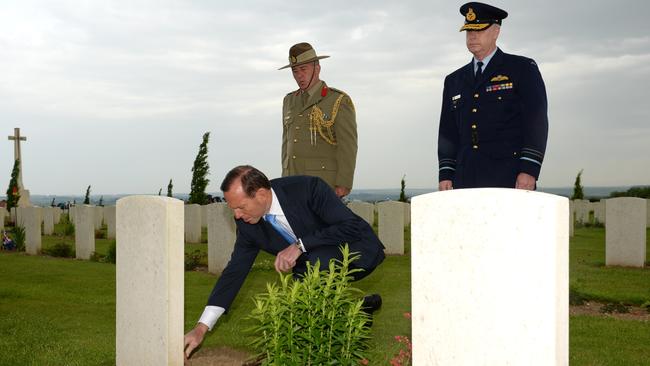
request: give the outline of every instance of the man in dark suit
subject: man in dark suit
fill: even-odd
[[[358,252],[361,257],[350,266],[364,270],[354,274],[356,281],[370,274],[384,259],[384,247],[368,224],[346,207],[327,184],[318,177],[294,176],[275,179],[271,181],[260,171],[251,166],[238,166],[227,174],[221,186],[225,198],[235,215],[237,227],[237,237],[231,259],[218,280],[209,298],[208,303],[197,325],[185,337],[185,348],[186,358],[202,341],[206,332],[212,328],[218,319],[229,307],[240,289],[250,270],[260,249],[276,256],[275,268],[279,273],[292,271],[296,276],[305,273],[307,262],[314,264],[319,260],[325,268],[330,259],[343,259],[339,247],[347,242],[351,252]],[[376,310],[382,303],[378,294],[364,297],[364,308],[369,312]]]
[[[530,58],[503,53],[496,45],[502,21],[509,14],[501,9],[483,3],[471,2],[459,8],[466,21],[460,31],[466,31],[466,46],[474,56],[471,62],[445,78],[438,141],[439,173],[439,191],[455,188],[500,187],[535,190],[545,152],[548,132],[547,101],[544,83],[536,63]]]

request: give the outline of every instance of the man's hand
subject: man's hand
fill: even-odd
[[[439,182],[439,191],[444,191],[453,189],[451,180],[444,180]]]
[[[338,197],[341,198],[348,195],[350,193],[350,189],[345,187],[339,186],[335,186],[335,192]]]
[[[297,245],[293,244],[283,250],[278,253],[275,260],[275,267],[276,271],[285,273],[290,271],[296,264],[296,260],[299,258],[302,253],[301,249]]]
[[[535,187],[536,179],[532,176],[526,173],[521,172],[523,173],[519,173],[516,180],[516,184],[515,188],[519,189],[530,190],[535,190]]]
[[[208,326],[202,323],[198,323],[193,329],[184,336],[184,356],[187,361],[194,349],[196,349],[203,341],[204,337],[208,330]]]

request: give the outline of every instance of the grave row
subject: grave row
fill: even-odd
[[[530,365],[568,365],[568,226],[569,206],[566,198],[535,192],[500,189],[469,189],[428,194],[413,198],[412,249],[413,365],[484,365],[523,364]],[[186,206],[179,200],[154,196],[135,196],[120,199],[117,204],[117,231],[116,364],[183,364],[184,287],[182,271]],[[215,204],[207,207],[207,223],[218,225],[222,219],[230,225],[233,216],[223,205]],[[399,207],[391,202],[377,204],[380,227],[384,207]],[[402,219],[388,219],[403,224],[404,206],[400,206]]]

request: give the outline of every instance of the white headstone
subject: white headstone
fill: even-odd
[[[69,217],[69,221],[74,224],[75,223],[75,219],[76,205],[74,206],[70,206],[68,211]]]
[[[592,203],[592,207],[594,212],[594,222],[596,223],[605,224],[606,222],[606,209],[605,211],[606,200],[600,200],[600,201]]]
[[[9,214],[7,210],[3,207],[0,207],[0,230],[3,230],[5,226],[5,216],[6,218]]]
[[[606,266],[615,266],[643,267],[646,256],[646,225],[647,205],[644,199],[640,198],[626,197],[608,199],[605,206],[606,210]]]
[[[411,204],[409,203],[403,203],[404,207],[404,222],[405,226],[407,226],[411,224]]]
[[[185,241],[189,243],[200,243],[201,239],[201,206],[197,204],[187,204],[184,208],[185,234]]]
[[[52,207],[45,207],[42,209],[43,219],[43,235],[52,235],[54,231],[54,221],[55,209]]]
[[[650,228],[650,199],[646,199],[647,209],[646,208],[647,218],[647,227]]]
[[[432,193],[412,198],[412,327],[413,365],[568,365],[568,216],[568,199],[555,195],[512,189],[485,188],[481,189],[461,189]]]
[[[24,228],[25,224],[24,223],[24,216],[25,216],[24,212],[24,208],[27,208],[25,207],[16,207],[11,209],[14,210],[15,208],[15,225]]]
[[[54,223],[55,225],[60,223],[61,216],[62,212],[62,209],[59,207],[54,207]]]
[[[201,227],[203,228],[207,228],[207,206],[209,205],[201,205]]]
[[[101,229],[103,224],[104,208],[101,206],[95,206],[94,211],[94,226],[95,230],[99,230]]]
[[[574,236],[575,226],[575,205],[574,201],[570,200],[569,201],[569,236],[572,237]]]
[[[589,214],[590,208],[589,201],[587,200],[574,200],[574,203],[576,211],[576,222],[580,224],[584,224],[589,223]]]
[[[90,257],[95,250],[95,242],[94,217],[95,207],[88,205],[78,205],[74,207],[75,225],[75,243],[76,259],[90,259]]]
[[[151,366],[158,365],[182,366],[184,362],[183,354],[184,308],[184,271],[183,214],[183,202],[173,198],[157,196],[132,196],[118,200],[116,211],[117,241],[116,280],[116,365],[125,365]]]
[[[208,271],[215,274],[220,274],[226,266],[231,256],[236,238],[236,226],[233,211],[228,207],[226,203],[214,203],[206,206],[207,210],[206,209],[208,228]]]
[[[384,245],[386,254],[404,254],[404,203],[395,201],[385,201],[377,204],[378,216],[378,236],[380,240]]]
[[[17,209],[16,207],[12,207],[10,211],[10,221],[15,224],[16,224]]]
[[[362,218],[372,226],[374,223],[374,204],[366,202],[358,201],[353,201],[348,203],[348,207],[351,211],[357,215]]]
[[[107,239],[114,239],[116,236],[116,206],[104,206],[104,220],[107,226]]]
[[[19,207],[19,214],[22,218],[23,226],[25,230],[25,250],[27,254],[31,254],[33,255],[40,254],[41,248],[41,214],[42,209],[39,207]]]

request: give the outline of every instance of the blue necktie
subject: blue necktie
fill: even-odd
[[[264,219],[271,224],[274,229],[290,244],[294,243],[296,241],[294,237],[279,223],[277,222],[276,215],[270,214],[266,214],[265,216],[264,214]]]

